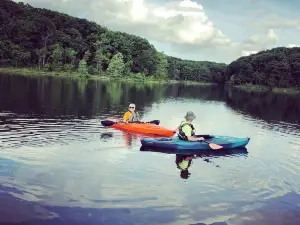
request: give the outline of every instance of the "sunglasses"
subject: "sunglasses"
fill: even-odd
[[[136,107],[130,107],[128,108],[133,108],[134,109]]]

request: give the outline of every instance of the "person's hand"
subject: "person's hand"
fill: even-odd
[[[201,137],[199,138],[197,139],[201,141],[205,140],[203,137]]]

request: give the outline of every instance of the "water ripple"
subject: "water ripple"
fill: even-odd
[[[41,119],[15,118],[10,114],[3,114],[2,112],[1,119],[2,119],[0,127],[0,149],[8,148],[18,148],[24,146],[29,146],[36,147],[56,144],[61,145],[66,145],[75,141],[80,142],[84,142],[99,138],[98,135],[108,130],[102,126],[100,122],[101,118],[97,119],[74,119],[70,120],[58,119]],[[112,132],[116,132],[113,129]]]

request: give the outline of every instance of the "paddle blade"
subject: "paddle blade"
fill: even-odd
[[[210,148],[212,148],[214,150],[218,150],[223,148],[223,146],[217,144],[211,143],[209,143]]]
[[[154,124],[159,125],[160,124],[160,120],[151,120],[153,121],[150,121],[148,122]]]
[[[105,120],[101,121],[101,124],[104,126],[111,126],[115,124],[116,122],[108,120]]]

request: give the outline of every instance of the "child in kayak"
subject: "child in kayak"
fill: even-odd
[[[134,105],[136,104],[131,103],[129,106],[128,111],[124,114],[123,119],[124,122],[126,123],[131,122],[140,121],[139,115],[138,112],[135,111],[136,106]]]
[[[178,133],[179,139],[187,141],[197,141],[206,140],[202,137],[194,137],[195,133],[195,130],[193,124],[192,126],[192,122],[196,117],[193,112],[189,111],[188,111],[185,117],[184,117],[185,119],[176,130]]]

